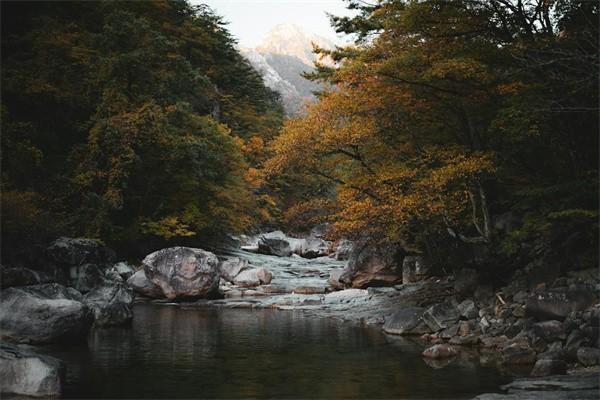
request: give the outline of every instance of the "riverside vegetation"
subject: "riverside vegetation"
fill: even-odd
[[[501,368],[521,364],[533,378],[517,380],[504,388],[508,393],[481,395],[480,399],[557,398],[597,398],[600,318],[598,262],[598,3],[572,0],[383,0],[372,3],[350,0],[355,17],[331,17],[336,31],[353,34],[355,44],[334,50],[314,49],[331,60],[306,77],[321,83],[318,99],[296,118],[285,119],[280,101],[237,50],[221,19],[205,6],[193,6],[184,1],[120,2],[2,2],[2,291],[0,298],[2,392],[36,396],[59,395],[63,388],[64,363],[18,345],[35,344],[43,354],[44,344],[86,338],[89,330],[131,323],[136,301],[192,307],[271,308],[302,311],[306,317],[342,319],[381,327],[386,334],[416,337],[429,366],[450,369],[454,360],[479,354],[478,363],[490,357]]]

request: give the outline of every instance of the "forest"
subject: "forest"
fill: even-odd
[[[221,21],[207,6],[192,6],[184,1],[160,1],[152,2],[2,2],[2,30],[2,240],[4,257],[16,256],[61,235],[83,236],[100,239],[136,257],[157,243],[193,238],[206,241],[211,237],[240,231],[270,219],[275,204],[257,172],[265,155],[265,143],[276,135],[284,115],[276,94],[264,86],[260,77],[235,49],[235,43]]]
[[[600,2],[580,0],[343,0],[348,14],[323,16],[323,2],[270,0],[218,3],[213,9],[197,0],[107,1],[1,1],[1,127],[0,398],[39,398],[283,399],[287,398],[511,400],[519,399],[596,400],[600,389],[599,156]],[[280,20],[294,2],[299,15],[313,10],[349,43],[336,46],[311,41],[321,36]],[[227,18],[238,15],[253,23],[265,13],[272,27],[268,47],[280,53],[246,48]],[[290,99],[308,99],[298,113],[283,106]],[[301,93],[283,75],[314,90]],[[301,57],[286,53],[278,40],[301,52]],[[304,64],[314,54],[314,68]]]
[[[162,244],[202,244],[219,242],[228,234],[251,232],[273,226],[300,233],[323,221],[332,224],[331,237],[398,245],[408,254],[424,254],[444,268],[471,263],[499,268],[508,263],[523,265],[538,257],[554,261],[577,254],[577,264],[596,265],[598,233],[598,3],[589,1],[430,0],[426,1],[383,0],[372,4],[351,0],[346,3],[356,17],[330,17],[337,31],[353,35],[354,44],[332,50],[315,49],[336,63],[317,65],[318,70],[307,77],[322,84],[318,99],[299,117],[285,120],[279,100],[240,54],[221,17],[205,6],[193,6],[184,1],[38,3],[34,8],[19,2],[3,4],[2,43],[2,244],[5,257],[18,257],[60,235],[94,237],[135,258]]]

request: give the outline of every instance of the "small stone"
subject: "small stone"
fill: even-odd
[[[505,336],[485,336],[480,338],[481,343],[483,348],[493,348],[497,349],[501,348],[505,346],[508,340],[509,339]]]
[[[470,322],[466,321],[460,321],[458,327],[458,335],[461,336],[466,336],[470,334],[472,330],[472,325]]]
[[[465,299],[467,300],[462,301],[457,307],[461,317],[467,320],[473,319],[477,317],[478,315],[478,311],[476,306],[473,300],[469,299]]]
[[[437,344],[428,348],[422,353],[423,357],[435,359],[448,358],[456,356],[458,354],[458,350],[454,347],[450,345],[444,344]]]
[[[443,339],[449,339],[457,335],[458,333],[458,327],[459,329],[458,323],[447,328],[440,332],[440,337]]]
[[[485,316],[483,316],[480,321],[480,325],[484,328],[487,328],[491,326],[490,322],[489,322]]]
[[[524,318],[526,315],[526,310],[525,306],[521,305],[517,305],[512,311],[512,315],[519,318]]]

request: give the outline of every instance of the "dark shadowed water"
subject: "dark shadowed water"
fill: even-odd
[[[137,304],[135,308],[132,327],[94,330],[87,346],[77,346],[46,348],[42,350],[64,360],[69,368],[64,397],[69,398],[324,398],[467,399],[484,392],[497,391],[499,385],[509,381],[492,368],[485,368],[464,358],[455,360],[445,368],[436,369],[427,365],[420,356],[421,348],[413,343],[385,335],[377,330],[331,320],[305,317],[300,313],[270,310],[195,309],[145,304]]]

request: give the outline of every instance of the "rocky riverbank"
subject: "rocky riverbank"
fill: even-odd
[[[503,370],[517,368],[536,379],[557,375],[567,377],[565,382],[591,382],[587,375],[564,375],[588,369],[595,377],[600,360],[599,337],[600,325],[599,282],[597,270],[572,271],[544,285],[529,286],[523,271],[517,271],[507,285],[496,287],[481,284],[476,271],[467,269],[437,276],[420,256],[403,256],[392,249],[367,247],[344,242],[335,245],[323,239],[318,228],[305,238],[290,238],[279,232],[237,239],[238,246],[216,255],[205,250],[177,247],[160,250],[147,256],[137,268],[115,260],[114,253],[97,242],[86,239],[60,238],[49,246],[47,269],[34,271],[24,268],[2,268],[3,289],[0,299],[0,333],[4,342],[40,344],[85,338],[89,330],[131,321],[133,300],[187,307],[267,308],[304,313],[307,317],[332,318],[377,326],[390,335],[410,336],[422,343],[426,362],[437,369],[448,366],[464,354],[476,354],[482,364],[494,364]],[[0,357],[3,361],[3,390],[25,395],[60,395],[61,362],[36,357],[30,350],[8,344],[0,349]],[[480,399],[545,399],[547,388],[542,391],[530,389],[536,380],[526,386],[506,386],[504,394],[483,395]],[[36,378],[45,382],[23,389],[32,378],[24,365],[31,362],[42,363],[50,378]],[[580,383],[585,386],[577,396],[589,396],[590,384]]]

